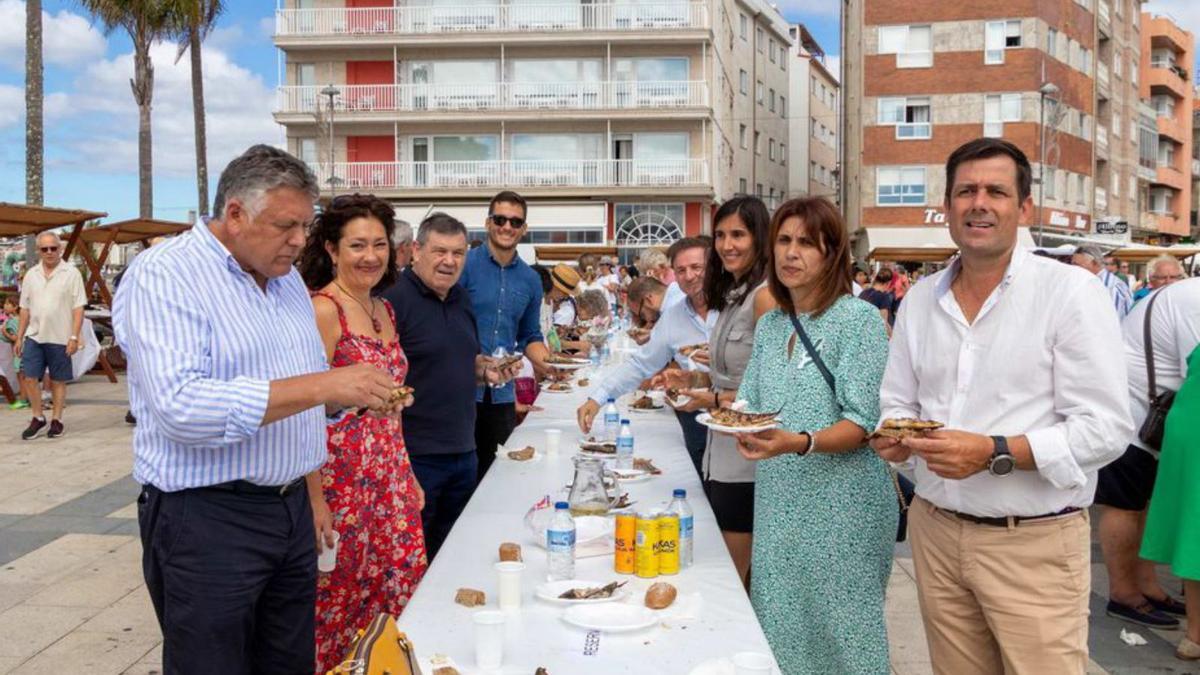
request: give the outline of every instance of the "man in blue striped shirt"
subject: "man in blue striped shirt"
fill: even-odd
[[[1124,279],[1104,268],[1104,257],[1099,247],[1089,244],[1078,248],[1072,259],[1073,264],[1081,267],[1097,275],[1110,295],[1119,320],[1123,320],[1131,311],[1133,303],[1131,290]]]
[[[164,637],[164,673],[313,673],[316,534],[303,477],[325,463],[325,414],[347,407],[384,409],[394,384],[386,373],[364,364],[329,370],[308,293],[293,265],[304,244],[319,186],[304,163],[280,150],[260,144],[232,161],[221,175],[214,203],[215,219],[138,256],[125,274],[112,306],[115,334],[127,357],[131,408],[138,421],[134,438],[134,477],[144,488],[137,502],[145,579]]]

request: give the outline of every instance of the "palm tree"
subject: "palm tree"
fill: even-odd
[[[223,0],[178,0],[182,22],[178,29],[180,45],[176,63],[185,51],[190,49],[196,162],[197,172],[196,176],[200,217],[209,215],[205,109],[203,85],[201,43],[215,25],[217,17],[224,11]]]
[[[44,200],[44,163],[43,90],[42,5],[41,0],[26,0],[26,79],[25,93],[26,115],[26,152],[25,157],[26,179],[26,204],[42,205]],[[36,258],[34,249],[36,237],[26,237],[26,263],[32,265]]]
[[[154,71],[149,52],[151,45],[169,35],[176,22],[175,4],[170,0],[79,0],[80,4],[110,33],[119,27],[128,32],[134,47],[134,76],[131,80],[132,93],[139,112],[138,145],[139,199],[139,216],[145,218],[153,217],[153,190],[151,108],[154,80]]]

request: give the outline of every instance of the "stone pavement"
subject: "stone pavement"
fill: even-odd
[[[161,673],[160,634],[142,582],[134,500],[138,488],[129,476],[131,428],[122,422],[126,407],[125,388],[91,376],[71,387],[64,419],[68,434],[57,440],[21,441],[19,435],[28,420],[28,412],[0,409],[0,673],[39,674],[84,673],[91,675]],[[1104,596],[1093,593],[1091,627],[1091,674],[1200,673],[1172,656],[1179,632],[1159,632],[1136,628],[1151,644],[1133,649],[1118,639],[1121,623],[1104,615]],[[898,675],[914,675],[931,672],[918,607],[911,558],[906,545],[899,545],[890,583],[887,614],[893,671]],[[1094,549],[1093,588],[1107,588],[1097,545]],[[1169,589],[1178,590],[1178,580],[1171,579]]]

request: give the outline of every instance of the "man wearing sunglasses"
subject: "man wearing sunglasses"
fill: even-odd
[[[490,201],[486,223],[487,242],[468,253],[460,284],[468,291],[474,312],[482,354],[493,357],[499,347],[509,354],[524,354],[541,374],[551,372],[545,361],[549,355],[540,327],[540,313],[542,301],[542,285],[539,275],[517,255],[517,247],[526,232],[527,205],[523,197],[514,192],[504,190]],[[478,480],[482,481],[495,456],[498,446],[506,441],[516,425],[515,388],[510,379],[500,387],[480,386],[476,393],[477,411],[475,430],[476,450],[478,458]]]
[[[35,438],[48,426],[47,437],[58,438],[65,432],[61,419],[65,398],[67,382],[73,379],[71,357],[79,348],[84,306],[86,301],[82,277],[74,266],[62,263],[62,243],[57,234],[47,232],[40,234],[36,242],[42,263],[31,268],[24,278],[21,290],[19,323],[13,354],[22,360],[25,392],[32,410],[32,420],[22,434],[23,441]],[[49,372],[52,395],[52,416],[48,425],[44,416],[40,388],[41,378]]]

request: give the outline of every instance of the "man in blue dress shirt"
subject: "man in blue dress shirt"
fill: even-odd
[[[144,487],[137,504],[145,579],[163,634],[164,673],[282,673],[311,675],[314,669],[314,613],[316,582],[316,538],[303,476],[324,464],[326,453],[325,415],[349,408],[383,409],[395,384],[388,374],[365,364],[329,370],[308,292],[293,265],[304,244],[318,190],[315,177],[304,163],[276,148],[258,144],[233,160],[221,174],[214,202],[214,219],[135,258],[113,301],[115,337],[127,355],[131,409],[138,421],[134,437],[134,478]]]
[[[549,353],[540,329],[540,312],[542,301],[541,280],[535,271],[517,255],[517,247],[527,229],[527,202],[515,192],[503,191],[491,199],[486,224],[487,242],[469,252],[460,283],[469,293],[477,324],[481,353],[492,356],[499,346],[511,354],[523,353],[539,373],[550,372],[546,363]],[[480,386],[476,393],[477,409],[475,431],[479,482],[494,459],[498,446],[506,441],[516,425],[515,386],[509,382],[500,387]]]

